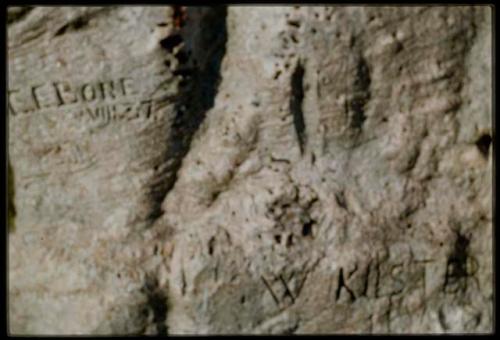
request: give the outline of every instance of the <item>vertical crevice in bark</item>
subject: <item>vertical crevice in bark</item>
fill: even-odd
[[[167,294],[158,287],[158,283],[156,279],[151,277],[148,277],[142,289],[147,298],[147,300],[143,308],[143,313],[146,318],[150,312],[152,315],[152,321],[155,326],[156,330],[156,335],[160,336],[168,334],[168,328],[166,324],[167,314],[168,309]]]
[[[11,165],[10,160],[8,162],[8,228],[9,232],[11,232],[15,230],[15,218],[16,216],[15,201],[14,172]]]
[[[171,124],[171,133],[167,142],[169,147],[164,159],[171,163],[165,171],[172,174],[169,179],[160,185],[154,185],[151,189],[151,198],[155,205],[150,214],[149,219],[155,219],[162,215],[161,205],[168,193],[175,184],[177,177],[177,172],[181,166],[182,160],[189,150],[192,138],[205,117],[206,113],[213,107],[221,78],[220,73],[221,63],[226,51],[227,32],[226,23],[227,10],[226,6],[216,6],[201,10],[204,14],[192,13],[201,9],[187,9],[181,23],[182,29],[176,34],[168,37],[159,42],[171,53],[176,46],[184,42],[184,46],[174,54],[179,62],[177,69],[173,70],[173,75],[181,78],[180,83],[179,97],[175,105],[175,116]],[[174,19],[179,21],[179,17]]]
[[[366,118],[365,111],[365,106],[371,95],[370,92],[370,86],[371,80],[368,66],[364,58],[360,57],[357,63],[356,72],[356,76],[354,81],[353,88],[354,92],[353,97],[350,103],[350,108],[352,112],[351,127],[357,129],[361,129]]]
[[[306,141],[306,133],[303,109],[302,107],[304,96],[304,91],[303,82],[305,71],[300,61],[299,61],[292,75],[291,82],[291,87],[290,110],[293,116],[293,120],[297,136],[299,142],[299,146],[301,154],[303,154]]]

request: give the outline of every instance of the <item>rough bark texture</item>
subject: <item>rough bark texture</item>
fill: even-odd
[[[176,7],[8,8],[9,155],[14,179],[13,209],[16,228],[9,235],[9,327],[12,334],[359,333],[490,332],[493,326],[492,243],[492,164],[491,9],[487,7],[243,7],[185,8]]]

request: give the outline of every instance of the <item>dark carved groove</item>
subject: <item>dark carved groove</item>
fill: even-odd
[[[291,82],[291,90],[292,90],[290,102],[290,111],[293,116],[293,120],[299,143],[300,150],[301,154],[303,154],[306,141],[304,116],[302,106],[304,95],[303,80],[305,71],[300,61],[299,61],[292,75]]]
[[[467,278],[471,273],[468,272],[467,263],[469,256],[468,247],[469,249],[470,239],[457,231],[454,248],[448,259],[444,285],[445,292],[455,292],[459,291],[464,292],[467,287]]]
[[[353,87],[354,92],[353,97],[350,103],[350,108],[352,112],[351,123],[351,127],[357,129],[361,129],[364,122],[366,118],[364,108],[371,95],[369,90],[371,81],[370,76],[369,69],[364,58],[360,57],[360,58],[357,64],[356,75],[354,82]]]

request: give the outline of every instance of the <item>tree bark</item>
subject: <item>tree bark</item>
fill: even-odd
[[[14,175],[15,230],[9,233],[9,325],[11,334],[147,334],[434,333],[491,332],[493,312],[492,223],[492,8],[485,6],[407,7],[291,6],[170,7],[60,7],[8,8],[8,95],[9,156]]]

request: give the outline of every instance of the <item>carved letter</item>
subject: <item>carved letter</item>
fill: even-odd
[[[152,100],[145,100],[140,102],[140,107],[145,106],[146,106],[146,113],[145,111],[146,118],[147,120],[150,116],[152,111]]]
[[[392,291],[391,295],[395,295],[402,292],[404,288],[405,283],[403,277],[402,279],[402,274],[404,274],[403,269],[403,264],[401,263],[393,266],[391,270],[391,276],[393,279],[394,287],[393,285],[394,290]]]
[[[61,106],[67,104],[72,104],[77,102],[78,100],[76,96],[72,91],[71,93],[71,88],[69,84],[65,82],[54,82],[53,84],[56,94],[58,101],[58,106]]]
[[[91,101],[95,100],[96,96],[94,87],[91,86],[93,85],[87,84],[86,84],[82,86],[81,94],[83,99],[86,101]]]
[[[338,286],[336,292],[335,300],[338,301],[340,298],[342,288],[344,288],[347,292],[349,295],[350,301],[354,301],[356,298],[352,290],[347,285],[344,278],[343,272],[343,268],[340,268]]]
[[[130,78],[122,78],[120,79],[123,95],[125,96],[130,95],[134,95],[138,93],[133,89],[133,80]]]
[[[11,100],[11,94],[19,92],[19,90],[15,89],[11,90],[8,90],[8,105],[9,111],[12,115],[16,115],[17,114],[13,107]]]
[[[37,86],[32,86],[31,91],[32,98],[35,104],[37,110],[41,108],[38,97],[37,96],[36,90],[42,87],[44,85],[35,85]]]
[[[99,83],[101,94],[102,99],[105,100],[107,96],[112,99],[115,99],[116,97],[114,91],[114,85],[113,81],[108,81],[110,82],[103,82]]]

